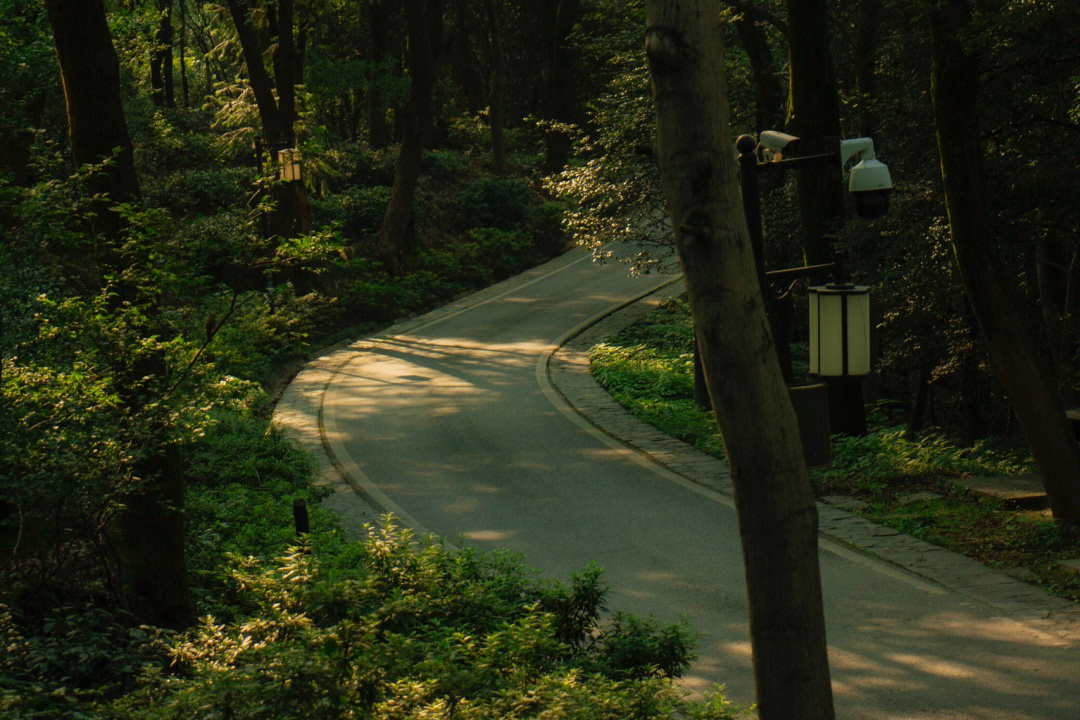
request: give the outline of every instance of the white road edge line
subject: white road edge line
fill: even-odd
[[[564,400],[551,383],[549,375],[549,362],[554,353],[572,338],[600,320],[681,279],[681,274],[597,314],[562,335],[537,357],[536,378],[542,391],[555,408],[585,431],[612,449],[667,480],[709,499],[734,509],[734,500],[729,496],[706,488],[683,477],[656,463],[643,454],[593,425]],[[356,485],[386,512],[393,515],[421,536],[436,536],[432,532],[379,489],[361,469],[345,448],[333,414],[325,412],[326,397],[332,393],[337,397],[336,377],[353,358],[347,358],[335,368],[320,398],[318,417],[319,430],[323,445],[333,463],[337,464],[349,485]],[[903,581],[929,593],[944,594],[945,590],[886,565],[879,559],[868,557],[819,536],[819,547],[847,560],[867,566],[884,575]],[[503,298],[590,259],[592,255],[585,253],[580,257],[539,276],[496,295],[409,329],[409,334],[431,327],[469,311]],[[401,336],[377,334],[359,343]],[[443,538],[443,543],[452,548],[454,544]]]
[[[734,509],[736,504],[731,496],[709,489],[682,476],[655,462],[640,450],[632,447],[593,424],[573,407],[553,385],[550,375],[550,361],[553,355],[571,339],[606,317],[682,279],[682,274],[590,318],[564,334],[556,340],[553,347],[538,357],[535,370],[537,382],[550,403],[566,417],[586,432],[620,454],[656,474],[676,484],[708,499]],[[864,555],[818,534],[819,548],[847,560],[870,568],[886,576],[899,580],[930,594],[947,594],[947,590],[892,566],[880,559]]]
[[[391,499],[364,473],[355,460],[344,447],[334,414],[326,412],[326,399],[331,393],[336,399],[338,391],[335,381],[340,372],[363,350],[355,349],[352,356],[343,360],[335,367],[323,389],[319,402],[317,420],[320,437],[325,451],[344,479],[357,492],[368,497],[385,513],[389,513],[410,528],[419,536],[436,536],[431,531]],[[412,333],[435,325],[474,309],[503,298],[591,258],[591,254],[583,251],[581,257],[569,261],[524,283],[518,284],[498,294],[411,328],[407,332]],[[364,343],[401,336],[378,333],[351,344],[348,349]],[[443,543],[450,548],[457,547],[444,537]]]

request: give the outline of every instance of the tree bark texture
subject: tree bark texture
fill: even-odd
[[[111,39],[102,0],[47,0],[46,6],[63,82],[73,158],[77,166],[99,163],[119,149],[115,162],[91,181],[91,191],[108,197],[98,206],[95,229],[115,241],[123,228],[118,214],[111,211],[109,206],[138,198],[140,192],[121,100],[118,61]],[[184,486],[174,448],[166,443],[164,427],[153,427],[146,436],[143,427],[130,430],[149,448],[133,463],[132,474],[141,482],[122,498],[125,506],[118,516],[118,543],[123,603],[140,622],[178,628],[187,622],[190,612],[182,510]],[[133,364],[115,369],[121,402],[132,409],[132,423],[146,420],[138,411],[148,403],[151,388],[165,374],[164,355],[155,353]],[[108,253],[105,263],[117,269],[125,261],[115,253]],[[126,299],[133,289],[119,286],[120,299]]]
[[[720,16],[713,0],[648,0],[646,50],[652,75],[658,123],[658,160],[680,260],[683,268],[708,388],[732,466],[750,606],[750,629],[759,712],[761,720],[832,720],[834,715],[829,674],[817,548],[817,514],[802,453],[796,419],[781,373],[769,327],[737,184],[730,134]]]
[[[408,235],[412,204],[419,175],[419,163],[424,141],[434,116],[434,88],[438,76],[443,32],[443,0],[406,0],[405,7],[407,29],[409,41],[408,58],[410,85],[408,100],[403,115],[402,141],[390,200],[380,228],[377,243],[379,256],[391,274],[399,275]]]
[[[1003,264],[995,259],[988,208],[982,144],[977,116],[979,73],[978,58],[961,40],[973,20],[968,0],[944,0],[931,12],[932,70],[931,92],[934,108],[944,190],[955,256],[966,294],[991,355],[992,361],[1037,465],[1055,518],[1073,523],[1080,522],[1080,450],[1049,375],[1014,308]]]

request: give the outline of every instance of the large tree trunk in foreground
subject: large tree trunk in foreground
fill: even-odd
[[[118,63],[110,36],[102,0],[48,0],[46,4],[63,81],[73,158],[77,166],[99,163],[120,148],[116,161],[91,181],[91,190],[106,196],[96,209],[95,229],[111,241],[119,240],[123,227],[118,215],[109,207],[139,197],[139,188],[121,100]],[[184,487],[175,450],[166,444],[164,427],[134,428],[129,431],[150,448],[133,463],[132,474],[141,481],[122,498],[125,507],[117,519],[123,602],[140,622],[179,628],[187,622],[191,611],[184,546],[183,503]],[[115,368],[121,401],[132,410],[132,423],[147,421],[140,411],[153,398],[157,384],[164,375],[164,356],[154,352],[128,367]],[[114,252],[107,252],[104,263],[115,271],[127,261]],[[120,299],[127,299],[137,291],[121,283],[118,289]]]
[[[990,351],[993,363],[1039,470],[1055,518],[1074,523],[1080,521],[1080,451],[1048,372],[1035,350],[1014,307],[1002,263],[997,262],[992,244],[982,148],[977,113],[979,67],[974,51],[966,48],[962,36],[970,31],[971,9],[968,0],[943,0],[930,17],[933,56],[931,92],[934,106],[944,189],[955,255],[968,300]]]
[[[709,391],[732,466],[750,606],[750,628],[759,711],[761,720],[831,720],[834,716],[829,674],[817,548],[817,512],[804,463],[796,420],[773,345],[736,181],[728,111],[721,28],[717,5],[711,0],[648,0],[646,46],[657,111],[659,165],[686,283]]]
[[[411,83],[407,105],[405,109],[402,141],[390,201],[378,235],[377,246],[380,257],[390,274],[399,275],[409,230],[409,221],[419,173],[419,163],[425,137],[432,123],[434,112],[434,89],[439,70],[443,28],[443,0],[407,0],[405,7],[409,43],[408,60]]]

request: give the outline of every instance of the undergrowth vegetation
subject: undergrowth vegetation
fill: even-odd
[[[1018,511],[997,501],[978,498],[955,480],[966,477],[1023,475],[1035,472],[1033,462],[1018,442],[989,437],[964,446],[940,432],[915,433],[904,427],[895,403],[882,401],[869,413],[870,433],[864,437],[832,436],[830,465],[809,470],[811,482],[818,497],[845,496],[858,500],[857,513],[1001,568],[1023,570],[1022,576],[1064,596],[1080,600],[1080,580],[1054,563],[1080,554],[1080,533],[1053,522],[1047,513]],[[590,369],[600,384],[635,416],[715,457],[726,457],[713,413],[693,403],[693,337],[689,309],[685,300],[677,297],[591,350]]]

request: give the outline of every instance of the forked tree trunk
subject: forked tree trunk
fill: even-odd
[[[977,117],[979,66],[974,50],[965,47],[964,37],[970,30],[972,19],[969,0],[942,0],[930,14],[933,63],[931,93],[933,99],[945,197],[955,256],[968,300],[989,348],[994,366],[1040,473],[1055,518],[1072,523],[1080,522],[1080,452],[1048,371],[1034,349],[1034,345],[1015,309],[1003,265],[995,259],[987,200],[982,142]]]
[[[114,162],[91,180],[91,191],[104,195],[95,211],[94,228],[109,240],[118,240],[123,229],[119,214],[111,211],[110,206],[137,198],[140,192],[121,100],[118,60],[113,47],[102,0],[47,0],[46,6],[63,82],[73,159],[78,166],[97,164],[121,148]],[[164,428],[158,425],[149,429],[152,446],[135,462],[131,473],[142,481],[122,499],[125,506],[118,519],[118,540],[123,602],[140,622],[173,627],[184,626],[191,611],[184,546],[183,500],[184,486],[175,450],[166,444]],[[145,420],[138,411],[148,403],[165,371],[163,354],[154,353],[134,365],[115,368],[121,401],[131,409],[136,422]],[[121,272],[128,261],[112,251],[102,260],[110,269]],[[119,299],[132,299],[133,288],[119,284]],[[145,442],[144,428],[131,428]]]
[[[404,111],[401,146],[390,200],[378,234],[377,251],[388,271],[394,275],[400,274],[402,260],[408,236],[412,204],[419,175],[419,163],[425,137],[432,122],[434,111],[434,89],[439,70],[439,62],[443,28],[443,0],[408,0],[404,3],[409,41],[408,56],[410,80],[409,97]]]
[[[802,453],[796,419],[780,369],[767,320],[736,179],[728,109],[719,6],[712,0],[647,0],[646,51],[652,73],[657,116],[659,166],[686,283],[710,395],[731,462],[750,606],[750,629],[760,720],[832,720],[834,716],[829,672],[817,548],[817,513]]]

